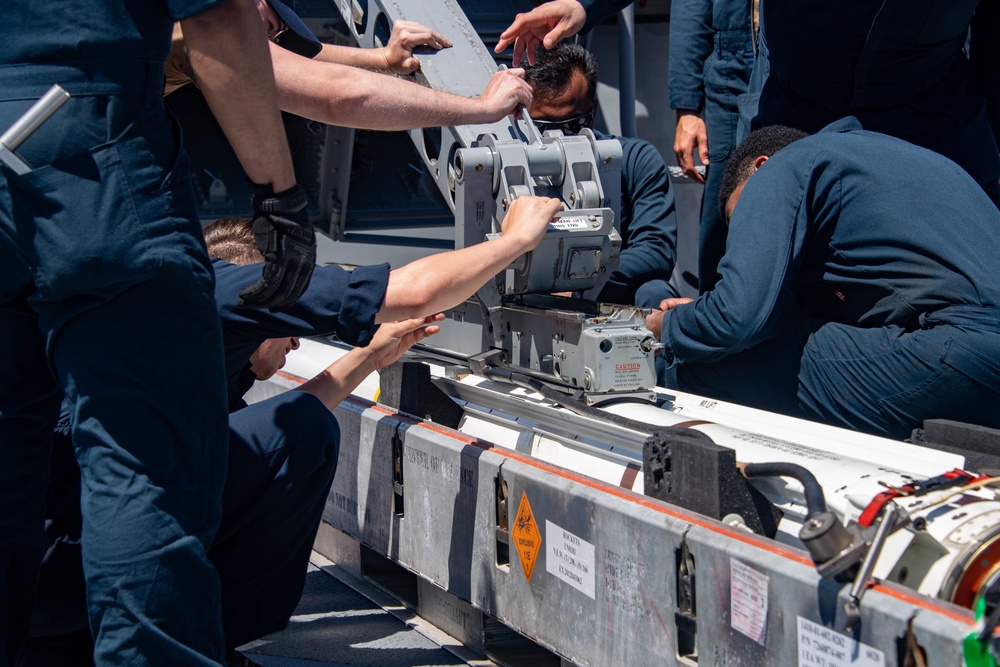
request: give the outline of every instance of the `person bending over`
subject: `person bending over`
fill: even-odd
[[[646,322],[663,343],[660,381],[669,387],[894,438],[905,438],[927,418],[944,418],[1000,427],[1000,277],[994,267],[1000,252],[1000,213],[976,182],[957,164],[931,151],[888,136],[862,130],[856,119],[847,117],[810,136],[783,126],[770,126],[751,133],[734,154],[727,167],[718,201],[729,224],[729,241],[715,289],[688,303],[669,299]]]

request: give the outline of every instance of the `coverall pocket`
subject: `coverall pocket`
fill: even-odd
[[[949,337],[940,355],[937,368],[931,370],[921,379],[914,374],[915,387],[879,400],[880,412],[897,426],[889,430],[899,437],[907,437],[911,429],[920,426],[924,420],[935,418],[963,421],[990,426],[996,425],[1000,417],[995,409],[1000,387],[1000,367],[956,341],[954,337]]]
[[[992,391],[1000,394],[1000,365],[993,360],[984,356],[963,344],[953,339],[949,347],[942,356],[942,362],[971,380],[982,385]]]
[[[135,258],[141,245],[139,217],[134,206],[132,192],[115,143],[107,143],[19,176],[8,175],[13,217],[16,222],[17,243],[35,276],[38,299],[58,301],[75,294],[97,294],[109,286],[124,281],[135,282],[137,268]]]

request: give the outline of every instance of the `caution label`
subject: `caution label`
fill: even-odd
[[[527,580],[530,581],[541,546],[541,536],[525,492],[522,492],[522,496],[511,533],[511,537],[523,568]]]

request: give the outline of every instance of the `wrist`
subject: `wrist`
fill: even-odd
[[[379,49],[379,53],[381,57],[381,65],[376,66],[377,69],[382,69],[387,72],[392,73],[394,72],[394,69],[390,63],[389,56],[389,47],[387,46]]]
[[[508,258],[508,261],[512,261],[521,255],[532,250],[534,246],[533,239],[525,235],[518,230],[513,230],[509,231],[504,231],[500,237],[493,242],[497,244],[496,249],[500,255]]]

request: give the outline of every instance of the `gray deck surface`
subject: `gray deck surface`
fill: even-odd
[[[323,557],[314,553],[314,564],[310,565],[303,596],[287,629],[241,647],[248,657],[266,667],[397,667],[480,666],[493,664],[475,656],[436,629],[430,626],[377,590],[347,576],[345,580],[365,591],[363,595],[317,565],[336,571]],[[469,659],[462,659],[444,648],[443,644]],[[370,597],[380,600],[377,605]]]

